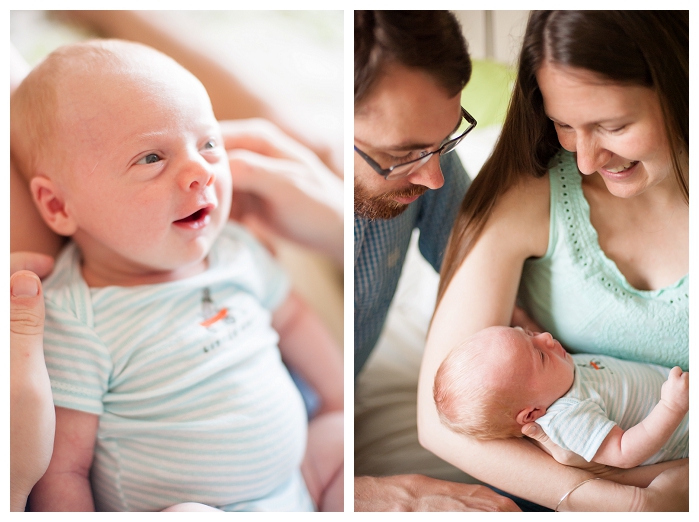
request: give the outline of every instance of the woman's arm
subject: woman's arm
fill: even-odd
[[[435,372],[447,353],[458,343],[470,335],[488,326],[509,324],[512,314],[524,261],[529,257],[541,257],[548,247],[549,213],[548,177],[537,180],[532,178],[502,196],[478,241],[453,278],[435,312],[426,344],[418,385],[418,433],[421,444],[437,455],[484,482],[515,495],[554,509],[565,493],[585,480],[595,476],[592,472],[561,465],[539,448],[522,439],[478,441],[455,434],[440,423],[433,400],[432,392]],[[670,501],[673,507],[683,508],[683,475],[674,468],[654,481],[655,487],[644,490],[604,480],[594,481],[577,490],[567,502],[579,510],[617,510],[652,509],[660,502]],[[671,486],[679,492],[680,498],[669,496]],[[654,494],[659,488],[668,488],[666,496]]]

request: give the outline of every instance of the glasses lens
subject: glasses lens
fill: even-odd
[[[388,180],[392,180],[402,178],[407,176],[422,166],[432,158],[432,153],[425,156],[414,162],[405,164],[406,165],[400,165],[394,168],[391,172],[385,179]]]
[[[465,136],[462,134],[463,135],[457,137],[451,141],[445,144],[443,148],[440,153],[442,155],[446,154],[454,150],[459,143],[463,140]]]

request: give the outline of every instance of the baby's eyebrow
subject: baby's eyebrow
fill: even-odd
[[[162,137],[167,135],[167,132],[163,131],[148,131],[150,132],[139,133],[131,136],[131,141],[147,141],[156,138]]]

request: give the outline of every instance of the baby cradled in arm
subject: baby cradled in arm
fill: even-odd
[[[46,304],[45,353],[56,409],[56,434],[52,463],[29,497],[32,510],[67,510],[154,511],[181,503],[186,511],[205,505],[225,510],[283,511],[343,508],[343,394],[341,353],[314,313],[291,291],[285,274],[261,245],[241,227],[228,222],[232,192],[229,162],[207,92],[198,80],[169,57],[142,45],[110,39],[67,46],[54,52],[25,79],[11,99],[11,150],[13,162],[29,181],[32,195],[44,220],[57,233],[73,239],[57,259],[54,272],[44,285]],[[281,358],[319,392],[322,411],[309,425],[300,395]]]
[[[519,328],[497,326],[482,330],[451,351],[440,367],[435,377],[434,398],[442,423],[455,432],[485,440],[522,436],[522,428],[532,422],[538,423],[553,442],[591,462],[622,468],[628,468],[687,457],[689,441],[689,374],[678,367],[670,369],[661,366],[620,360],[613,357],[585,354],[570,354],[548,333],[535,333]]]

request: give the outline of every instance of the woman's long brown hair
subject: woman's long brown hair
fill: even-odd
[[[441,299],[449,283],[479,237],[500,196],[525,176],[541,177],[546,173],[549,161],[560,148],[554,127],[544,112],[543,100],[535,75],[545,60],[560,65],[587,70],[597,74],[601,80],[616,84],[639,85],[651,88],[658,94],[670,146],[674,173],[687,205],[689,201],[688,174],[681,165],[688,165],[689,144],[689,15],[688,11],[533,11],[529,17],[518,65],[517,77],[502,131],[493,151],[469,189],[455,222],[442,265],[437,304]],[[682,153],[688,157],[682,162]]]

